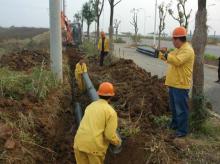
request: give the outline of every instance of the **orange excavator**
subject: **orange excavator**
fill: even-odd
[[[64,46],[79,46],[77,45],[81,44],[82,39],[81,34],[81,25],[78,23],[72,23],[72,25],[66,16],[65,16],[63,12],[61,12],[61,23],[63,43]]]

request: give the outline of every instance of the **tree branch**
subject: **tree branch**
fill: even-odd
[[[102,4],[100,10],[99,14],[98,12],[98,16],[99,18],[103,10],[104,4],[104,0],[102,0]]]
[[[113,5],[114,7],[122,1],[123,0],[119,0],[118,2]]]

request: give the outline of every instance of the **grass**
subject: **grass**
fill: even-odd
[[[81,49],[87,54],[90,56],[93,56],[98,54],[98,50],[96,46],[93,41],[89,40],[85,40],[85,42],[84,40],[81,46],[80,45],[80,49]]]
[[[216,55],[208,53],[205,53],[204,56],[205,61],[206,60],[213,61],[218,60],[218,57]]]
[[[219,135],[220,137],[220,127],[219,120],[214,120],[216,119],[209,118],[201,127],[199,130],[199,131],[193,133],[193,136],[197,138],[205,138],[203,137],[207,138],[217,140],[215,139],[220,140]]]
[[[54,76],[51,71],[45,70],[42,68],[34,68],[31,74],[25,74],[21,72],[11,71],[6,68],[1,68],[0,71],[0,95],[4,97],[7,97],[18,100],[22,99],[24,95],[28,93],[33,95],[34,96],[39,99],[44,99],[47,95],[50,90],[57,87],[58,86],[58,82],[56,81]]]
[[[169,117],[165,115],[157,117],[155,117],[157,116],[153,117],[153,122],[157,127],[161,127],[164,128],[168,127],[169,124],[171,120],[170,117]]]
[[[118,39],[114,40],[114,43],[126,43],[125,39],[124,41],[120,36]]]

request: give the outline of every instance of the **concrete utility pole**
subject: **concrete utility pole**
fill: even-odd
[[[63,0],[63,14],[66,15],[66,4],[65,0]]]
[[[56,77],[58,81],[62,82],[63,80],[62,61],[62,49],[61,30],[61,1],[59,0],[49,0],[50,12],[50,46],[51,64],[51,68]]]
[[[156,45],[156,27],[157,13],[157,0],[155,2],[155,14],[154,27],[154,43],[153,43],[155,47]]]

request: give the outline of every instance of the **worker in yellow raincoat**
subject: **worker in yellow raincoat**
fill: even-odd
[[[189,98],[188,94],[191,87],[194,59],[195,55],[192,46],[186,41],[187,31],[184,27],[176,27],[173,32],[173,43],[176,49],[168,53],[167,48],[162,48],[158,56],[163,60],[165,60],[169,65],[166,77],[165,85],[169,86],[169,94],[170,106],[172,113],[172,120],[169,128],[176,130],[176,132],[170,136],[173,139],[179,137],[183,137],[187,135],[188,131],[189,106],[188,102]]]
[[[99,40],[98,45],[98,49],[100,53],[100,66],[103,66],[104,60],[104,58],[108,55],[109,51],[109,41],[104,32],[102,30],[101,34],[101,38]]]
[[[106,152],[110,143],[117,146],[121,146],[121,140],[116,132],[117,126],[117,114],[113,108],[109,104],[111,97],[115,95],[113,85],[108,82],[103,82],[99,87],[98,93],[100,97],[100,99],[90,104],[86,109],[82,120],[78,129],[74,140],[74,144],[73,149],[74,147],[75,156],[77,164],[103,164],[104,162]]]
[[[84,59],[85,58],[81,57],[79,62],[76,64],[75,71],[75,77],[78,87],[80,91],[80,92],[84,92],[85,88],[82,76],[83,73],[87,72],[87,67],[84,61]]]

